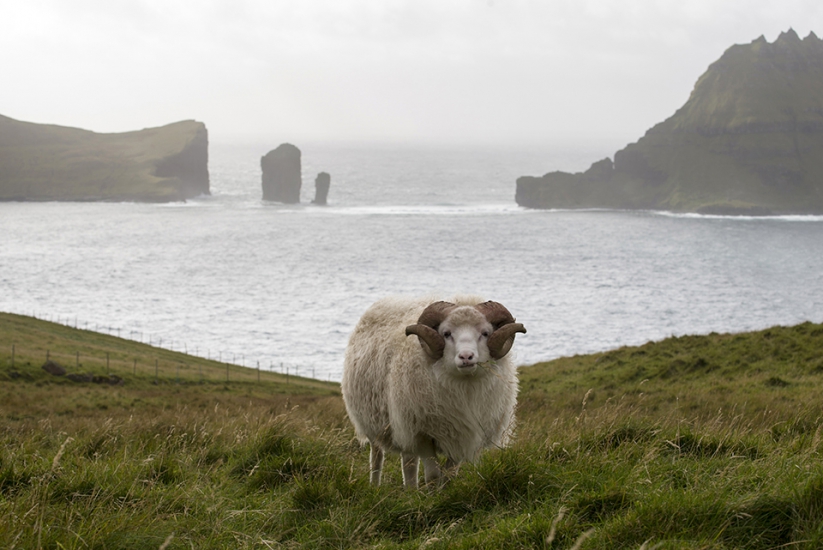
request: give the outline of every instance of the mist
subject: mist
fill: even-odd
[[[80,127],[100,132],[128,131],[190,118],[206,122],[212,142],[271,141],[402,142],[464,144],[605,143],[614,148],[634,140],[685,102],[698,76],[733,43],[747,43],[763,34],[769,40],[791,27],[804,37],[823,16],[823,6],[814,0],[783,1],[586,1],[470,0],[455,2],[390,0],[383,2],[364,1],[161,1],[37,0],[24,2],[0,1],[4,22],[0,45],[7,54],[1,58],[0,113],[20,120]]]

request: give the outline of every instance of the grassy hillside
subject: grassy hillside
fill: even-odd
[[[0,200],[95,200],[172,201],[209,193],[207,134],[205,124],[194,121],[183,121],[160,127],[130,132],[106,134],[62,126],[30,123],[0,116]]]
[[[256,371],[233,366],[229,383],[224,378],[225,365],[24,317],[0,314],[0,538],[8,548],[350,548],[721,548],[818,548],[823,546],[823,463],[820,459],[823,375],[823,325],[807,324],[746,334],[683,337],[599,354],[566,358],[521,369],[520,426],[512,447],[487,452],[477,464],[466,465],[442,490],[402,490],[398,457],[388,460],[383,487],[368,486],[368,451],[355,443],[336,385],[269,374],[257,382]],[[99,354],[109,352],[109,369],[126,379],[122,385],[74,382],[41,371],[46,351],[76,360],[67,370],[106,372]],[[154,360],[169,365],[185,365],[192,376],[154,375]]]

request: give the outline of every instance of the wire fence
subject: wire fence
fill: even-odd
[[[84,350],[68,353],[43,349],[24,348],[12,343],[6,360],[11,372],[21,373],[30,368],[51,368],[77,381],[115,384],[129,375],[152,376],[156,381],[197,382],[214,381],[233,382],[267,382],[290,383],[295,377],[308,378],[297,366],[271,363],[268,369],[261,368],[259,361],[255,369],[234,364],[199,361],[196,357],[181,355],[175,358],[171,354],[148,359],[144,354],[137,358],[128,358],[125,353]]]
[[[286,381],[293,377],[317,379],[316,367],[271,361],[253,361],[249,366],[245,354],[195,347],[190,349],[186,343],[162,337],[155,334],[86,322],[79,322],[77,318],[31,313],[20,313],[36,319],[55,323],[77,329],[86,330],[130,340],[151,346],[159,351],[153,363],[146,361],[145,354],[138,358],[130,358],[119,352],[92,352],[86,349],[72,353],[58,352],[45,348],[25,349],[12,342],[8,361],[12,368],[20,367],[22,358],[42,357],[44,364],[49,361],[57,362],[68,374],[105,376],[119,378],[125,374],[140,375],[153,374],[156,380],[197,381],[238,381],[283,380],[279,375],[285,376]],[[327,380],[332,381],[330,372]]]

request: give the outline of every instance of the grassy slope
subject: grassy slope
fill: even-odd
[[[367,485],[367,451],[355,443],[336,386],[269,375],[258,384],[255,371],[228,383],[217,381],[225,366],[122,340],[4,313],[0,318],[0,538],[11,548],[160,548],[235,548],[314,547],[492,548],[509,547],[570,548],[579,540],[584,548],[819,548],[823,542],[823,465],[820,458],[823,369],[823,325],[808,324],[747,334],[685,337],[595,355],[572,357],[523,368],[519,434],[512,448],[490,451],[439,491],[409,492],[400,487],[399,459],[390,458],[382,488]],[[93,357],[104,350],[123,359],[125,386],[76,384],[40,371],[46,346],[55,353]],[[131,375],[126,368],[133,357],[150,366],[155,357],[211,368],[203,383],[175,383],[169,372],[155,385],[153,368]],[[13,341],[17,350],[13,379],[8,349]],[[80,370],[105,369],[90,362]]]
[[[160,127],[122,133],[102,134],[76,128],[24,122],[0,116],[0,200],[180,200],[179,179],[157,177],[155,173],[158,161],[179,154],[205,129],[201,122],[184,121]]]

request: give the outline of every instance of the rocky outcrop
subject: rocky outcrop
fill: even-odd
[[[41,368],[49,374],[56,376],[62,376],[66,375],[66,369],[61,365],[54,361],[49,359],[43,364]]]
[[[324,172],[320,172],[315,179],[315,198],[311,203],[324,206],[327,205],[327,198],[330,187],[330,174]]]
[[[516,202],[523,206],[537,208],[593,208],[648,209],[703,213],[756,215],[794,213],[823,213],[823,42],[812,32],[803,41],[790,29],[770,44],[762,36],[749,44],[732,46],[698,80],[687,102],[673,116],[650,129],[640,140],[615,153],[613,163],[608,159],[594,163],[586,172],[572,174],[553,171],[541,177],[522,177],[517,180]]]
[[[71,373],[66,376],[69,380],[80,383],[90,383],[112,385],[112,386],[119,385],[124,385],[125,381],[124,379],[116,375],[95,375],[88,373]]]
[[[274,201],[291,204],[299,203],[302,180],[301,167],[301,151],[295,146],[285,142],[261,158],[263,200]]]
[[[182,200],[209,193],[208,152],[207,130],[203,122],[183,121],[160,127],[122,133],[103,134],[76,128],[24,122],[0,116],[0,200],[39,201],[138,201],[162,202]]]

